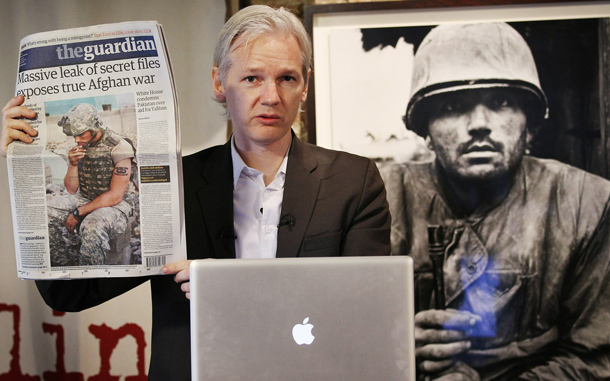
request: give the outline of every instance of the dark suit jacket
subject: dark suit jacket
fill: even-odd
[[[328,150],[302,142],[293,136],[288,162],[281,216],[293,222],[279,228],[278,236],[277,257],[360,255],[390,255],[390,219],[384,185],[375,164],[371,160],[346,153]],[[153,312],[152,345],[149,380],[190,380],[190,356],[189,303],[171,275],[139,278],[92,279],[65,281],[36,281],[40,292],[49,307],[62,311],[79,311],[102,303],[129,290],[150,279]],[[230,143],[201,151],[183,159],[183,171],[187,249],[188,259],[219,258],[235,258],[235,241],[233,237],[233,179]]]

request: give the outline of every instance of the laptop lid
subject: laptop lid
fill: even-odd
[[[412,259],[406,256],[387,256],[383,257],[350,257],[196,260],[191,265],[191,336],[193,380],[415,380],[413,277]]]

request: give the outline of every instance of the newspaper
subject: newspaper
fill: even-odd
[[[38,118],[27,121],[39,132],[32,143],[13,142],[9,147],[7,158],[18,277],[25,279],[45,279],[142,276],[158,274],[164,264],[186,259],[184,220],[182,202],[182,175],[177,102],[172,72],[161,26],[153,21],[102,25],[34,34],[21,41],[15,94],[25,96],[24,105],[38,113]]]

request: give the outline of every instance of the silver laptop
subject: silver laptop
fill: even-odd
[[[198,260],[191,263],[191,335],[193,380],[401,380],[415,380],[413,277],[412,259],[405,256],[380,257],[295,258]]]

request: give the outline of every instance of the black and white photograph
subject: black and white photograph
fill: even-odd
[[[321,68],[316,59],[316,75],[329,78],[327,83],[316,82],[316,101],[320,96],[321,102],[315,102],[313,109],[328,107],[332,110],[327,115],[316,112],[316,123],[310,123],[310,129],[315,128],[316,144],[344,150],[383,161],[387,160],[400,162],[429,160],[431,156],[424,143],[405,124],[404,118],[412,90],[413,57],[423,39],[436,25],[360,28],[355,27],[330,29],[328,33],[328,58],[321,63],[329,66]],[[605,121],[602,121],[608,101],[603,81],[610,71],[604,63],[604,53],[608,51],[608,33],[599,33],[608,27],[608,18],[588,18],[508,22],[524,39],[534,59],[540,86],[548,101],[549,116],[536,132],[536,139],[531,141],[528,149],[533,156],[555,159],[606,177],[610,176],[604,156]],[[320,104],[328,98],[330,106]],[[446,59],[453,59],[448,53]]]
[[[565,16],[553,19],[540,8],[528,16],[509,17],[516,8],[500,10],[481,20],[477,13],[435,23],[410,14],[400,26],[399,12],[384,26],[370,6],[358,16],[357,7],[345,6],[346,24],[342,23],[339,5],[313,23],[314,56],[322,51],[315,63],[315,143],[369,157],[376,161],[384,179],[392,217],[391,254],[412,256],[415,266],[415,332],[418,373],[431,379],[572,379],[607,379],[610,356],[605,349],[610,339],[606,332],[610,327],[610,220],[610,188],[607,152],[608,8],[605,17],[593,16],[575,18],[567,6]]]
[[[45,102],[46,131],[47,141],[44,158],[46,179],[47,207],[51,267],[107,265],[134,265],[142,263],[139,241],[139,191],[136,162],[137,134],[135,103],[133,93],[53,101]]]

